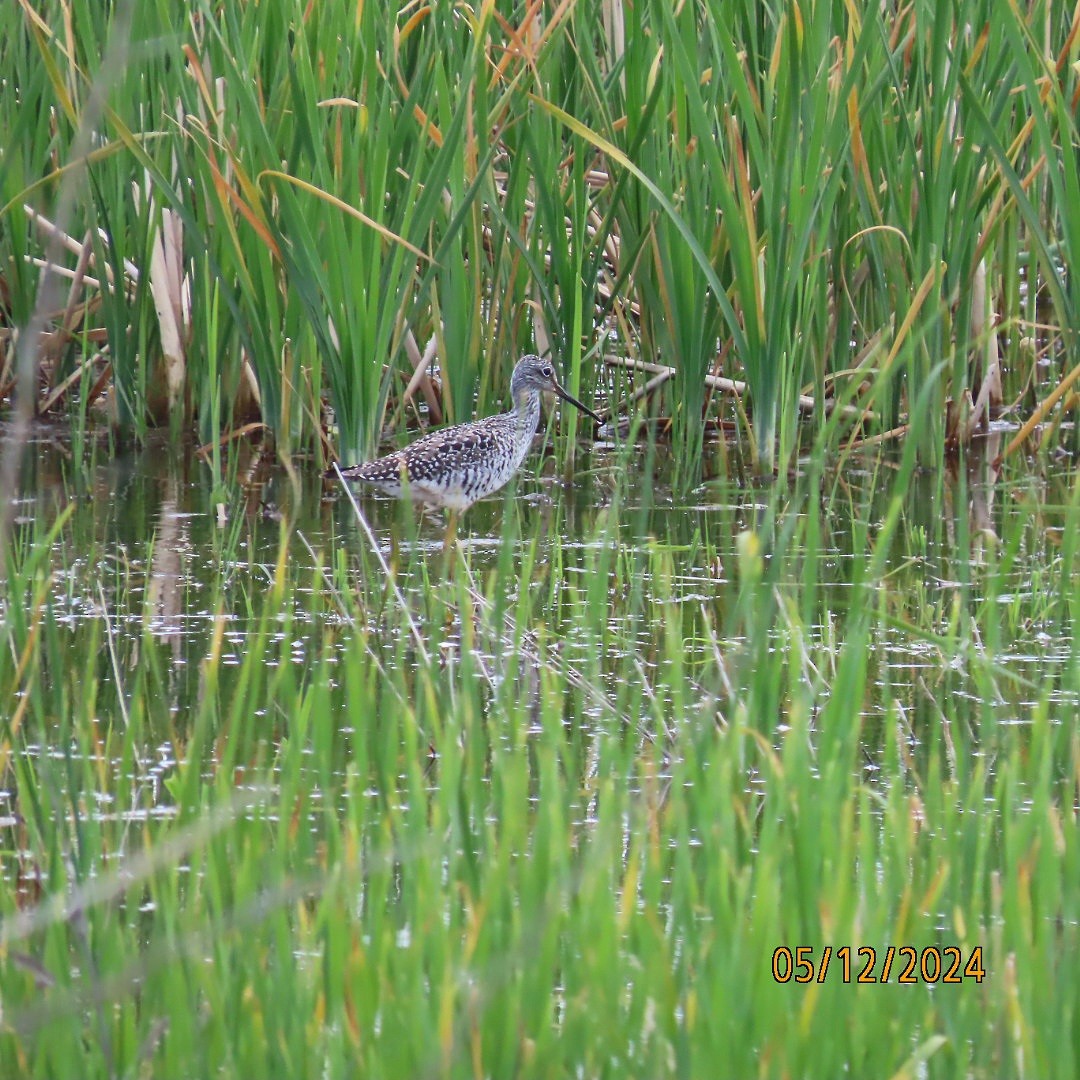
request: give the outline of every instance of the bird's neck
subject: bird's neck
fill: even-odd
[[[536,389],[529,388],[518,391],[515,396],[514,407],[514,413],[520,426],[527,428],[530,432],[535,432],[539,422],[540,412],[540,393]]]

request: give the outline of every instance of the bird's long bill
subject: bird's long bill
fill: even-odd
[[[556,393],[564,400],[572,404],[595,420],[599,424],[603,423],[603,419],[569,393],[563,386],[553,379],[554,388]]]

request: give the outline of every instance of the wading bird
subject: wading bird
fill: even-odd
[[[539,423],[542,391],[552,391],[600,423],[602,419],[562,387],[556,379],[552,363],[533,354],[524,355],[514,367],[510,387],[513,406],[511,411],[431,432],[402,449],[371,461],[340,470],[343,479],[362,481],[393,497],[407,494],[419,504],[451,510],[451,532],[454,515],[503,487],[516,473],[529,450]]]

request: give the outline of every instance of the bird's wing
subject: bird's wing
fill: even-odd
[[[401,452],[407,460],[410,477],[417,480],[432,479],[450,472],[475,469],[488,462],[497,443],[488,427],[481,424],[473,423],[448,428],[432,433]]]
[[[408,477],[414,481],[436,479],[452,471],[476,468],[489,460],[496,437],[493,429],[482,421],[452,426],[428,433],[413,443],[395,452],[354,467],[345,473],[349,477],[369,481],[392,481],[400,478],[402,467],[406,467]]]

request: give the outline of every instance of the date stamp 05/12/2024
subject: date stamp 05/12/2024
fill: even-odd
[[[880,951],[868,946],[856,948],[824,946],[815,964],[815,949],[810,946],[778,946],[772,954],[772,976],[779,983],[824,983],[827,978],[838,978],[843,982],[880,984],[894,981],[899,984],[927,983],[960,984],[966,982],[981,983],[986,976],[982,946],[975,946],[966,952],[957,946],[917,948],[913,946],[890,946]]]

